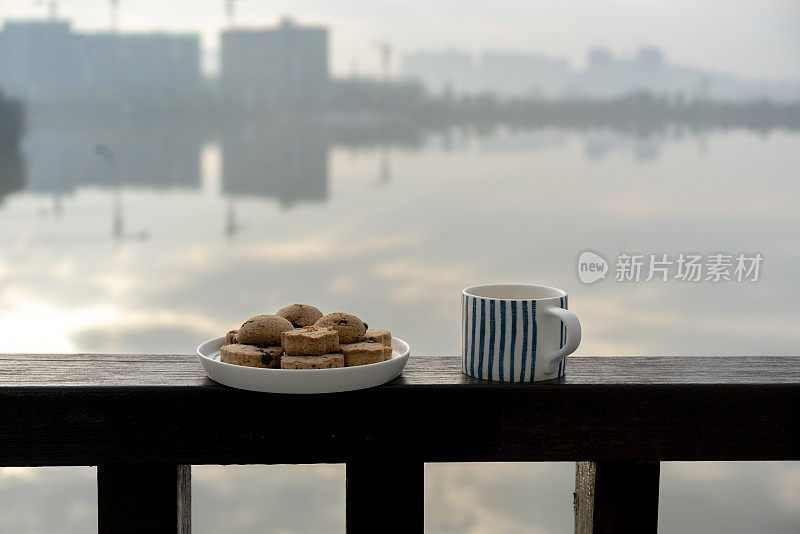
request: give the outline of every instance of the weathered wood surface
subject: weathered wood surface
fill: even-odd
[[[660,466],[658,462],[613,461],[576,462],[576,475],[574,513],[575,534],[605,534],[630,533],[644,534],[657,532],[658,520],[659,484]]]
[[[713,357],[673,356],[669,357],[568,357],[568,374],[560,383],[577,385],[714,384],[744,385],[749,384],[800,384],[800,356],[769,357]],[[206,377],[194,355],[120,355],[86,354],[53,355],[43,354],[0,354],[0,388],[32,386],[177,386],[219,386]],[[386,387],[446,385],[450,386],[469,385],[477,387],[496,387],[503,384],[475,379],[460,372],[460,358],[451,356],[413,356],[400,378]],[[530,387],[524,386],[505,384],[512,387]],[[548,384],[536,384],[540,388]]]
[[[800,357],[739,358],[723,357],[569,358],[566,378],[556,383],[525,385],[479,381],[461,374],[458,357],[412,357],[402,377],[387,385],[369,390],[321,396],[292,396],[245,392],[217,385],[204,376],[195,356],[41,355],[0,355],[0,465],[91,465],[122,462],[166,462],[174,464],[347,462],[373,450],[402,450],[409,461],[663,460],[759,460],[800,459]]]
[[[574,528],[574,534],[592,534],[594,513],[594,493],[596,466],[596,462],[586,461],[576,463],[575,490],[573,496]]]
[[[98,534],[127,534],[156,533],[187,534],[191,533],[191,466],[185,465],[151,464],[146,465],[130,464],[115,464],[111,465],[99,465],[97,471],[98,513]]]

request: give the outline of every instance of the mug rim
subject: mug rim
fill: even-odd
[[[567,296],[567,292],[562,289],[550,286],[522,283],[497,283],[493,284],[483,284],[466,287],[462,291],[462,295],[480,299],[500,301],[540,301],[559,298]],[[551,290],[557,293],[556,295],[547,297],[531,298],[514,298],[488,297],[474,294],[474,291],[485,288],[512,287],[517,287],[519,286],[537,289]]]

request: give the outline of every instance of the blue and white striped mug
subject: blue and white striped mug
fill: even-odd
[[[522,284],[496,284],[469,287],[462,291],[462,339],[463,373],[476,378],[504,382],[530,382],[548,380],[563,376],[566,368],[566,357],[577,349],[581,339],[581,328],[577,315],[567,310],[568,297],[565,291],[553,287]]]

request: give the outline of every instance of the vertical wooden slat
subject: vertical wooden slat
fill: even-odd
[[[575,511],[575,534],[597,534],[634,532],[644,534],[657,532],[658,521],[659,479],[660,464],[656,462],[613,461],[601,461],[597,462],[577,462],[576,467],[576,484],[574,505]]]
[[[185,465],[153,464],[115,464],[97,466],[98,497],[98,530],[100,534],[109,533],[120,534],[150,532],[154,533],[189,534],[191,530],[191,466]]]
[[[574,508],[574,530],[575,534],[592,534],[593,520],[594,500],[595,462],[576,462],[576,469],[575,491],[573,504]]]
[[[361,459],[348,462],[346,466],[346,521],[348,534],[372,533],[376,532],[387,533],[399,532],[406,533],[422,533],[424,528],[424,462],[389,461],[385,459]]]

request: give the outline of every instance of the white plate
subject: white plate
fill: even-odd
[[[198,358],[207,376],[215,381],[228,386],[245,390],[276,393],[307,394],[341,392],[362,389],[380,385],[392,380],[401,374],[410,355],[410,347],[405,341],[392,337],[392,359],[383,362],[353,367],[305,370],[256,368],[225,363],[220,361],[220,347],[224,344],[225,335],[202,343],[197,349]]]

